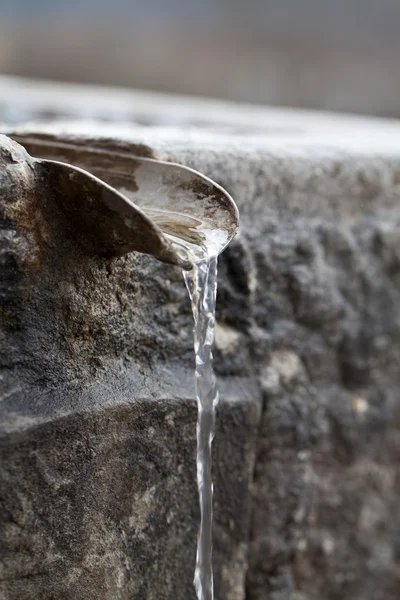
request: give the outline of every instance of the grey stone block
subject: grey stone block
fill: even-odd
[[[233,195],[241,211],[241,233],[220,258],[215,362],[223,396],[215,445],[216,518],[215,541],[217,599],[396,600],[399,587],[399,554],[400,304],[399,217],[400,127],[395,123],[288,114],[287,130],[283,126],[285,113],[227,107],[232,124],[224,122],[222,107],[199,102],[181,126],[153,127],[102,125],[102,136],[128,151],[130,143],[144,143],[157,158],[179,161],[210,175]],[[85,257],[36,218],[33,236],[16,213],[2,224],[2,336],[2,436],[1,487],[3,528],[1,593],[5,600],[40,598],[193,598],[192,581],[198,511],[194,477],[195,409],[191,370],[193,360],[190,309],[179,270],[138,254],[110,261],[93,256]],[[208,126],[189,125],[201,109]],[[265,133],[275,118],[282,124],[281,133]]]

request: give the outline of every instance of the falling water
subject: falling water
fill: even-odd
[[[217,290],[217,257],[227,238],[225,231],[198,229],[196,233],[201,233],[201,243],[193,244],[193,234],[190,239],[169,236],[188,258],[192,264],[192,270],[183,272],[191,302],[194,320],[195,382],[198,407],[197,434],[197,477],[201,517],[198,538],[194,583],[198,600],[213,600],[212,535],[213,512],[212,458],[211,446],[214,435],[215,415],[219,397],[213,367],[212,345],[214,338],[216,296]]]
[[[214,596],[213,589],[212,546],[212,528],[213,514],[212,499],[213,489],[211,469],[211,446],[214,434],[215,416],[216,407],[218,402],[218,392],[212,364],[212,345],[214,337],[215,311],[217,284],[217,257],[213,256],[194,263],[192,271],[183,273],[191,301],[194,319],[194,342],[196,365],[195,370],[196,392],[198,407],[197,436],[197,473],[201,518],[198,540],[194,583],[198,600],[212,600]]]

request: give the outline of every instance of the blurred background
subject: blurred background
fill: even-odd
[[[71,0],[64,2],[57,0],[0,0],[0,73],[68,81],[106,84],[270,104],[400,117],[400,0],[197,0],[150,0],[146,2],[138,0]]]

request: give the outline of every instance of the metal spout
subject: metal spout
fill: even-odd
[[[58,134],[53,136],[19,132],[7,134],[15,141],[21,144],[31,154],[41,158],[28,158],[38,186],[45,190],[65,216],[68,230],[88,251],[107,256],[120,256],[129,252],[136,251],[152,255],[160,261],[177,265],[185,269],[190,269],[192,265],[173,242],[170,236],[201,244],[202,230],[218,230],[224,232],[224,241],[218,251],[222,251],[238,231],[238,210],[232,198],[223,188],[204,175],[190,168],[145,157],[93,147],[88,140],[63,141]]]

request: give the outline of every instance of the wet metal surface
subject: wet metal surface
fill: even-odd
[[[203,229],[225,231],[226,242],[221,246],[222,251],[238,230],[238,213],[235,203],[223,188],[199,172],[181,165],[159,161],[149,158],[145,147],[138,145],[137,152],[148,156],[136,156],[130,152],[113,150],[93,144],[93,140],[63,141],[55,137],[31,134],[26,135],[19,133],[9,136],[25,147],[30,154],[39,157],[31,160],[38,185],[43,185],[54,197],[68,219],[72,232],[85,235],[85,244],[91,251],[110,256],[117,256],[133,251],[147,253],[164,262],[175,264],[188,269],[190,264],[168,236],[186,237],[191,242],[202,244]]]

